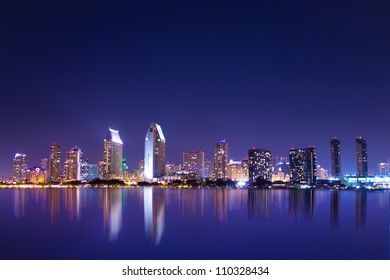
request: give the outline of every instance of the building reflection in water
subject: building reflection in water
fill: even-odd
[[[179,202],[180,200],[180,207],[184,216],[190,215],[191,216],[199,216],[203,217],[204,212],[205,196],[205,190],[203,189],[185,189],[187,190],[183,190],[179,193],[180,195]]]
[[[366,219],[367,203],[367,192],[365,191],[356,191],[356,195],[355,212],[355,221],[356,227],[358,230],[362,230],[365,226]]]
[[[227,224],[228,214],[228,201],[227,196],[228,196],[227,192],[230,190],[224,189],[215,189],[214,192],[214,216],[218,224],[224,228]]]
[[[260,219],[267,219],[273,213],[281,213],[286,207],[287,203],[287,199],[286,192],[279,190],[257,189],[250,189],[247,194],[248,208],[248,217],[253,220]]]
[[[13,190],[14,206],[14,216],[18,218],[19,217],[23,217],[25,216],[26,198],[26,190],[24,189],[15,189]]]
[[[165,190],[158,189],[151,187],[145,187],[143,191],[144,201],[144,220],[145,232],[149,240],[151,245],[156,246],[160,243],[162,236],[164,232],[165,214]]]
[[[339,220],[340,200],[340,192],[338,191],[331,191],[330,194],[330,226],[333,230],[334,229],[338,228],[339,224]]]
[[[312,221],[314,217],[315,199],[315,191],[312,189],[298,190],[300,189],[289,190],[289,217],[293,220],[301,220],[306,219],[304,220]]]
[[[80,196],[80,189],[78,188],[68,188],[64,189],[64,199],[66,216],[67,216],[69,220],[74,221],[79,221],[81,217]]]
[[[60,189],[56,188],[51,188],[47,191],[49,192],[48,198],[49,196],[49,200],[48,202],[50,209],[52,224],[54,224],[58,222],[60,217]]]
[[[122,207],[123,189],[116,189],[106,188],[101,190],[102,192],[103,214],[104,226],[104,230],[108,230],[109,236],[109,241],[114,241],[118,239],[118,236],[122,226]]]

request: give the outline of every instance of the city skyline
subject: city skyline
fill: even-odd
[[[182,151],[203,150],[207,159],[212,159],[214,143],[224,137],[229,143],[229,159],[239,160],[254,146],[270,150],[274,155],[287,156],[289,147],[305,147],[315,144],[319,164],[330,171],[329,139],[336,136],[342,142],[342,173],[354,173],[356,168],[353,139],[361,135],[369,145],[369,170],[375,171],[378,162],[386,162],[390,155],[390,130],[381,120],[386,120],[390,86],[388,82],[390,57],[388,50],[389,3],[381,2],[368,4],[363,1],[348,3],[330,0],[325,2],[248,1],[244,3],[234,1],[212,2],[192,1],[148,4],[141,1],[117,4],[80,3],[76,6],[57,3],[26,3],[19,5],[11,1],[3,4],[1,29],[3,41],[0,57],[2,71],[0,125],[11,137],[3,137],[0,146],[0,175],[9,176],[12,168],[10,162],[16,152],[26,153],[34,166],[43,158],[49,158],[48,146],[57,141],[61,146],[62,164],[66,152],[77,144],[92,163],[101,160],[101,141],[105,136],[107,127],[119,128],[126,147],[123,152],[131,170],[135,168],[144,156],[144,129],[150,121],[154,120],[163,126],[168,142],[166,159],[170,162],[180,163]]]
[[[88,157],[85,157],[81,149],[77,146],[67,151],[63,161],[61,161],[61,146],[57,143],[52,143],[50,160],[43,158],[40,159],[40,165],[35,163],[29,164],[24,163],[26,172],[27,168],[32,169],[39,167],[44,169],[48,176],[46,181],[55,183],[60,181],[59,177],[63,178],[65,182],[70,181],[79,181],[88,177],[88,170],[89,166],[101,165],[102,170],[97,172],[98,176],[94,176],[104,179],[123,179],[125,170],[130,172],[134,171],[137,177],[141,172],[146,180],[157,179],[169,174],[166,171],[169,165],[173,167],[180,167],[182,171],[196,172],[200,179],[205,178],[202,175],[207,159],[204,152],[198,151],[192,151],[182,152],[182,161],[172,163],[166,160],[165,154],[166,150],[166,140],[160,125],[151,122],[150,127],[147,132],[145,140],[145,158],[140,161],[144,163],[146,159],[153,149],[158,155],[161,151],[162,156],[158,156],[158,162],[162,161],[157,168],[153,163],[157,158],[152,161],[149,169],[153,170],[143,174],[144,166],[141,167],[139,162],[137,168],[128,170],[127,160],[123,155],[123,142],[119,135],[119,130],[110,129],[104,140],[103,155],[103,160],[99,160],[95,163],[89,161]],[[242,157],[239,161],[234,161],[228,154],[227,148],[229,144],[225,139],[218,141],[214,149],[214,161],[211,162],[214,171],[218,170],[219,178],[229,179],[228,170],[230,164],[238,164],[249,160],[249,165],[248,182],[254,182],[256,177],[253,168],[259,168],[263,159],[255,159],[253,152],[260,152],[264,151],[269,153],[267,167],[269,171],[265,177],[269,182],[274,175],[278,178],[278,169],[288,157],[277,155],[266,149],[253,147],[247,150],[247,155]],[[355,172],[347,173],[341,173],[341,175],[356,175],[364,177],[376,175],[383,176],[387,176],[388,172],[384,171],[389,162],[377,162],[374,169],[367,169],[367,162],[368,156],[367,147],[367,143],[363,137],[360,136],[355,138],[355,143],[356,147],[355,154]],[[328,169],[318,164],[317,153],[317,147],[313,145],[304,149],[290,148],[289,152],[291,167],[291,151],[297,150],[300,151],[314,149],[315,152],[312,167],[314,171],[314,179],[316,176],[316,169],[317,167],[333,177],[339,178],[332,173],[333,165]],[[341,167],[341,159],[343,154],[340,150],[340,140],[334,136],[330,142],[330,161],[332,162],[336,151],[338,164]],[[15,171],[20,173],[20,167],[15,167],[15,163],[18,157],[23,156],[27,163],[28,154],[17,152],[14,156],[12,171],[12,178],[16,178]],[[203,165],[196,162],[197,157],[201,157],[204,166],[198,170],[191,170],[195,167],[190,168],[188,160],[193,157],[194,162],[190,164]],[[117,172],[108,172],[111,167],[111,154],[115,155],[115,168]],[[57,179],[53,179],[53,175],[61,174]],[[152,173],[157,174],[156,176],[149,176],[146,173]],[[284,171],[284,175],[290,176],[292,174]],[[215,165],[216,161],[220,161],[219,167]],[[215,179],[214,175],[210,173],[210,178]],[[320,176],[317,173],[317,179],[324,178]],[[364,159],[364,167],[361,166]],[[82,164],[86,170],[82,170]],[[13,180],[18,183],[19,179]],[[360,148],[362,142],[364,147]],[[161,164],[165,161],[165,165]]]

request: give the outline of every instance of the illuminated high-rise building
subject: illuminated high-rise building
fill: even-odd
[[[155,178],[159,178],[165,175],[166,155],[166,140],[162,131],[161,126],[153,122],[152,122],[146,134],[145,141],[144,171],[144,178],[147,180],[151,180]]]
[[[88,166],[88,172],[87,181],[93,180],[99,178],[98,164],[93,164],[89,163]]]
[[[80,181],[81,179],[81,159],[82,153],[80,148],[76,147],[71,150],[66,152],[65,171],[65,180],[68,181]]]
[[[108,180],[111,179],[122,179],[123,174],[122,165],[123,147],[123,143],[119,135],[118,130],[114,130],[109,127],[109,131],[104,141],[104,149],[103,164],[104,162],[103,178]]]
[[[199,180],[204,178],[204,152],[198,151],[194,151],[192,152],[184,152],[183,155],[183,168],[184,170],[189,172],[190,173],[196,173]]]
[[[249,161],[248,160],[249,174],[249,182],[256,182],[256,179],[259,178],[270,182],[272,179],[272,155],[270,151],[265,149],[261,149],[253,148],[248,151],[248,155]]]
[[[227,179],[227,175],[228,155],[228,143],[224,140],[220,140],[216,145],[214,153],[214,160],[213,177],[215,180],[220,179],[224,180]]]
[[[305,149],[299,149],[291,148],[289,152],[290,160],[290,179],[291,183],[296,184],[315,185],[317,178],[317,166],[316,147],[310,147]]]
[[[246,158],[241,161],[242,173],[242,177],[241,181],[245,181],[245,182],[249,181],[249,160],[250,159]]]
[[[87,182],[89,179],[89,173],[90,166],[88,158],[84,157],[81,153],[80,164],[80,180],[83,182]]]
[[[241,161],[236,161],[230,160],[227,167],[227,178],[233,181],[245,181],[241,178],[243,178],[243,170]]]
[[[27,158],[26,154],[22,153],[16,153],[13,160],[13,172],[12,176],[13,182],[19,183],[24,182],[26,181],[27,177]]]
[[[335,137],[331,140],[330,146],[331,144],[331,172],[333,177],[340,177],[341,175],[341,159],[340,144],[340,140]]]
[[[205,159],[204,162],[204,178],[210,178],[212,174],[211,161],[207,159]]]
[[[377,167],[378,169],[378,173],[377,175],[379,176],[390,177],[390,163],[378,163]]]
[[[40,160],[40,167],[46,170],[47,171],[49,167],[49,160],[48,158],[44,158]]]
[[[60,145],[58,144],[53,143],[53,145],[51,147],[51,152],[49,166],[49,181],[52,182],[59,182],[61,177],[61,165],[60,167],[61,161],[61,157],[60,159],[61,154],[60,149]]]
[[[359,138],[356,138],[356,154],[357,172],[357,176],[361,177],[365,177],[368,176],[368,161],[367,144],[365,140],[361,137],[357,137]]]

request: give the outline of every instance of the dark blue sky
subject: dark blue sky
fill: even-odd
[[[315,145],[318,149],[318,163],[328,168],[330,164],[329,140],[336,135],[342,142],[342,163],[344,172],[355,172],[354,141],[356,136],[362,136],[368,141],[369,167],[374,170],[377,163],[390,157],[389,97],[390,81],[390,1],[208,1],[110,1],[98,3],[94,1],[9,1],[0,6],[0,83],[1,101],[0,120],[2,132],[0,148],[0,175],[10,176],[13,153],[27,152],[30,165],[38,164],[40,158],[49,156],[51,142],[60,142],[64,152],[77,144],[94,163],[103,157],[103,141],[109,126],[118,129],[124,142],[124,154],[133,169],[143,157],[144,139],[150,120],[161,125],[167,139],[167,160],[179,163],[183,150],[205,150],[207,158],[212,158],[212,150],[218,140],[226,138],[229,143],[230,157],[237,160],[245,157],[248,149],[254,146],[269,149],[277,155],[287,155],[289,148]]]

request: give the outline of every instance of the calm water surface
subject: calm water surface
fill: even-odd
[[[79,188],[52,189],[0,189],[0,259],[389,259],[389,192],[377,191],[280,190],[175,189],[139,188],[99,189]]]

